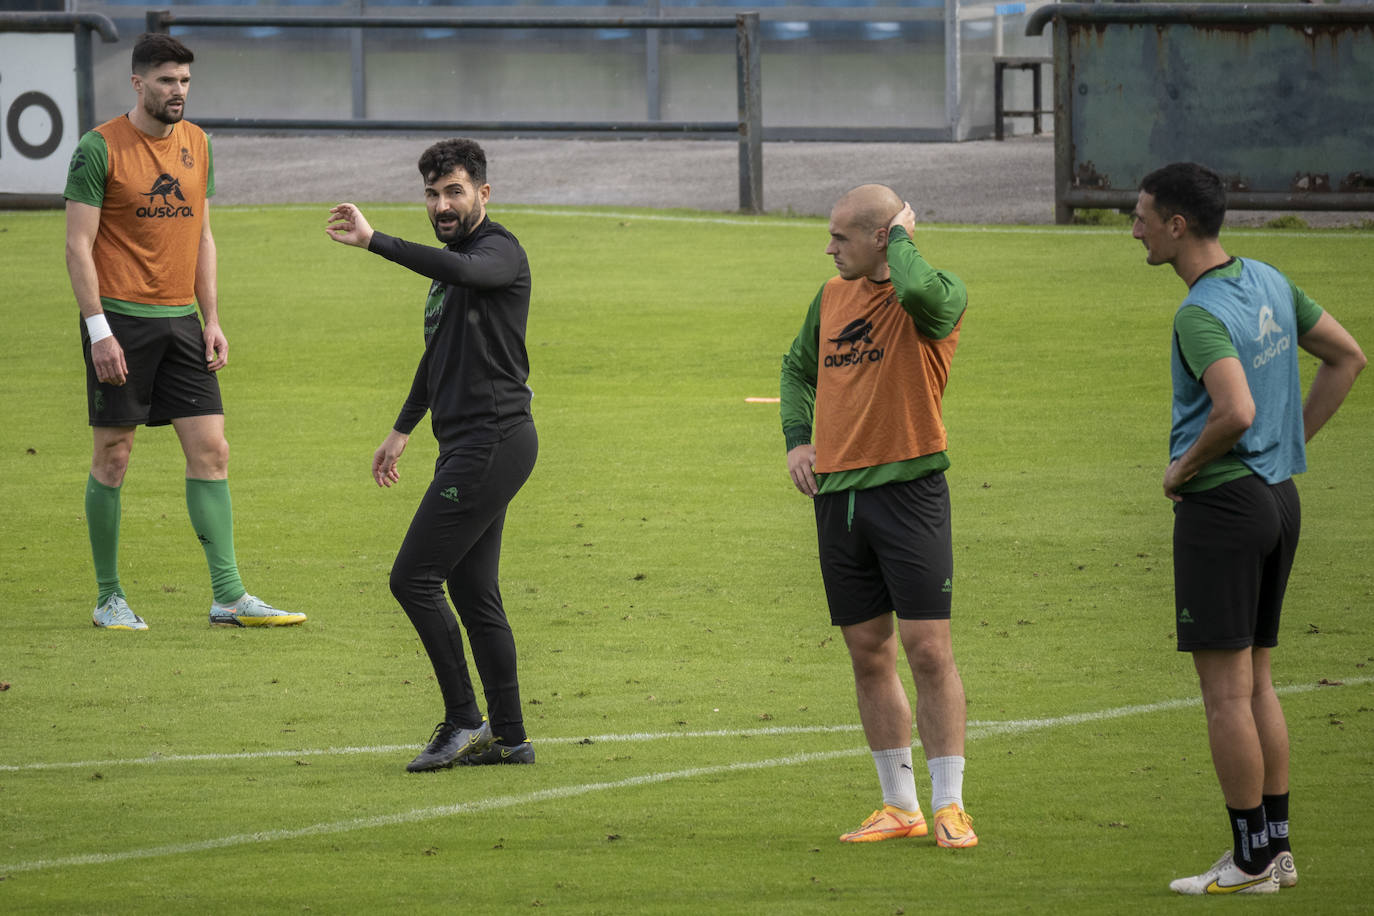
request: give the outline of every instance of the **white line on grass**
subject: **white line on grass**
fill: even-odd
[[[79,865],[104,864],[139,859],[206,851],[244,845],[347,832],[364,829],[417,823],[460,814],[481,812],[546,801],[565,799],[595,792],[634,787],[696,777],[806,763],[856,754],[860,749],[850,749],[802,754],[768,760],[741,762],[642,775],[614,781],[551,788],[517,796],[507,796],[412,810],[407,812],[316,824],[301,828],[263,831],[192,842],[111,853],[99,853],[27,862],[0,866],[0,874]]]
[[[97,767],[108,768],[127,765],[269,759],[314,756],[334,756],[410,752],[416,750],[416,744],[356,746],[288,750],[172,755],[156,754],[138,758],[55,762],[39,762],[15,765],[0,764],[0,772],[9,772]],[[853,724],[832,726],[767,727],[758,729],[611,734],[577,737],[539,738],[539,744],[568,743],[645,742],[673,739],[760,737],[859,731],[860,725]]]
[[[505,211],[513,215],[529,214],[543,216],[749,227],[775,227],[804,229],[814,232],[825,227],[825,216],[759,218],[755,217],[704,216],[663,214],[650,211],[638,212],[545,209],[536,205],[519,205],[522,209]],[[918,224],[918,232],[924,227],[940,232],[999,234],[1129,236],[1129,226],[1077,227],[1070,228],[1048,225],[951,225],[937,224]],[[1344,239],[1367,243],[1370,235],[1362,230],[1287,231],[1254,227],[1237,227],[1225,229],[1227,234],[1268,238],[1290,238],[1331,240]],[[320,212],[328,208],[298,205],[267,207],[248,205],[226,205],[218,209],[243,213],[298,212]],[[367,205],[367,212],[417,212],[417,204],[386,203]],[[503,207],[490,208],[496,216]]]
[[[0,764],[0,772],[10,772],[175,763],[223,761],[397,753],[413,751],[417,745],[410,744],[331,747],[223,753],[150,755],[145,757],[96,760]],[[778,726],[747,729],[603,734],[579,737],[538,738],[540,744],[644,742],[678,739],[701,739],[765,737],[852,732],[860,730],[859,724],[820,726]],[[971,737],[1018,733],[1030,730],[1072,725],[1200,705],[1200,698],[1193,697],[1044,719],[969,721],[967,725]],[[1334,684],[1305,684],[1275,688],[1279,694],[1303,693],[1329,686],[1357,686],[1374,683],[1374,678],[1353,678]]]
[[[711,225],[784,227],[814,231],[825,226],[826,217],[761,218],[697,216],[606,211],[582,211],[530,208],[529,210],[509,211],[514,214],[525,212],[546,216],[567,217],[588,217]],[[936,223],[917,225],[918,234],[924,225],[937,232],[1002,234],[1117,236],[1130,237],[1130,227],[1126,225],[1093,227],[1066,227],[1046,225],[949,225]],[[1269,238],[1314,238],[1329,239],[1345,237],[1368,243],[1368,234],[1338,230],[1312,231],[1294,231],[1237,227],[1225,229],[1226,233]]]
[[[199,852],[255,844],[416,823],[463,814],[481,812],[614,790],[705,776],[818,762],[862,753],[864,749],[860,747],[632,776],[620,780],[551,788],[530,793],[417,809],[407,812],[321,823],[299,828],[271,830],[119,852],[80,855],[0,865],[0,875],[82,865],[94,865]],[[1185,698],[1049,718],[969,723],[969,738],[1021,733],[1139,715],[1200,705],[1198,698]],[[730,737],[748,735],[782,735],[820,731],[851,731],[849,725],[795,729],[788,728],[682,733],[645,733],[594,737],[592,741],[640,741],[688,737]],[[1280,694],[1305,693],[1327,686],[1358,686],[1374,682],[1374,678],[1356,678],[1330,684],[1308,684],[1277,688]],[[180,759],[238,759],[247,755],[197,755]],[[127,762],[165,761],[173,758],[148,758]],[[354,749],[354,752],[370,752],[374,749]],[[586,740],[562,738],[562,742]],[[272,751],[271,756],[288,755]],[[313,753],[340,753],[336,750]]]

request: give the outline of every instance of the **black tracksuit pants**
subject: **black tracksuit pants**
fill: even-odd
[[[503,525],[508,504],[531,474],[539,448],[533,422],[524,424],[496,443],[455,448],[439,456],[434,479],[417,509],[391,571],[390,588],[415,627],[433,665],[445,706],[445,719],[458,727],[478,728],[482,718],[464,656],[462,631],[466,631],[484,693],[493,734],[505,744],[514,745],[525,739],[519,691],[514,638],[506,618],[499,587],[499,565]],[[450,609],[443,592],[445,582],[458,617]]]

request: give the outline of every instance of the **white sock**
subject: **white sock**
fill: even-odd
[[[965,758],[961,756],[949,756],[929,759],[927,763],[932,783],[932,808],[937,811],[941,808],[951,804],[957,804],[963,809],[962,786],[965,762]]]
[[[892,805],[907,811],[915,812],[920,810],[915,788],[911,746],[872,751],[882,790],[884,805]]]

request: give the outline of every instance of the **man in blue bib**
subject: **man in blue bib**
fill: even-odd
[[[1170,889],[1183,894],[1264,893],[1295,885],[1297,874],[1288,837],[1288,732],[1270,676],[1270,654],[1276,643],[1282,602],[1299,537],[1300,506],[1292,476],[1306,470],[1305,445],[1338,409],[1367,360],[1350,334],[1278,270],[1261,262],[1228,256],[1218,239],[1226,208],[1225,184],[1215,172],[1194,163],[1174,163],[1151,173],[1141,182],[1132,235],[1145,245],[1149,265],[1169,264],[1190,289],[1174,318],[1172,357],[1173,398],[1169,464],[1163,479],[1164,494],[1174,502],[1174,570],[1178,650],[1192,653],[1206,712],[1209,742],[1231,825],[1234,846],[1206,873],[1171,881]],[[1322,361],[1304,403],[1297,362],[1298,347]]]

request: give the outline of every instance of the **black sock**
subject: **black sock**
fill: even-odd
[[[495,742],[505,747],[512,748],[524,743],[527,739],[526,733],[523,727],[523,723],[506,723],[501,726],[499,733],[496,733]]]
[[[1268,867],[1275,855],[1269,844],[1265,807],[1261,805],[1253,809],[1245,810],[1236,809],[1226,806],[1233,834],[1233,858],[1236,865],[1244,872],[1251,875],[1258,875]]]
[[[465,708],[457,710],[446,708],[445,713],[445,721],[457,729],[474,730],[481,728],[482,720],[481,712],[474,714]]]
[[[1289,793],[1278,795],[1263,795],[1263,805],[1269,830],[1271,852],[1277,857],[1278,853],[1292,851],[1289,839]]]

